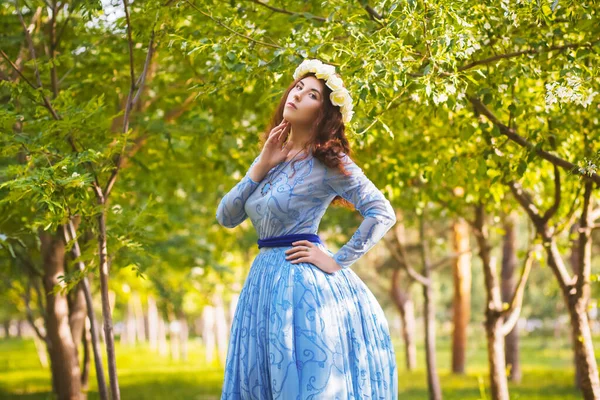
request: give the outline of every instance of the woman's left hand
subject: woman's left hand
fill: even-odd
[[[314,243],[307,240],[301,240],[292,243],[293,247],[285,251],[286,256],[286,260],[292,260],[291,263],[295,264],[301,262],[311,263],[313,264],[323,271],[330,274],[338,271],[342,269],[335,261],[333,258]]]

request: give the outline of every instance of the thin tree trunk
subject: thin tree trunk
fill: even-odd
[[[89,389],[89,381],[90,361],[91,357],[90,356],[90,343],[91,339],[86,326],[82,333],[83,363],[82,361],[83,366],[81,378],[81,382],[83,390],[86,391]]]
[[[502,302],[509,302],[516,288],[517,282],[515,272],[517,262],[516,249],[516,219],[514,213],[509,213],[504,218],[503,254],[501,274],[502,278],[501,284],[502,292]],[[514,382],[520,382],[522,377],[519,353],[519,337],[518,326],[516,323],[515,326],[505,338],[505,361],[509,371],[509,379]]]
[[[407,370],[411,371],[415,369],[417,360],[416,353],[416,344],[415,337],[416,325],[414,309],[414,304],[408,292],[408,291],[403,290],[400,284],[400,270],[396,269],[393,273],[392,278],[391,296],[400,313],[402,324],[402,334],[405,351],[405,360]]]
[[[141,343],[146,342],[146,334],[143,308],[140,296],[137,292],[133,292],[132,295],[133,308],[135,321],[135,325],[136,341]]]
[[[134,307],[132,294],[130,294],[127,300],[127,311],[125,316],[124,327],[120,339],[121,345],[135,345],[136,341],[136,323]]]
[[[555,198],[553,206],[542,215],[523,188],[514,181],[508,183],[514,196],[529,215],[536,228],[538,234],[542,239],[548,260],[548,264],[555,276],[561,289],[565,303],[568,308],[572,330],[572,339],[576,362],[580,368],[580,378],[582,394],[586,400],[593,400],[600,399],[600,384],[587,311],[590,293],[591,263],[591,232],[592,228],[591,211],[591,195],[594,188],[593,182],[589,180],[584,181],[583,205],[579,230],[579,251],[578,270],[574,277],[569,273],[556,243],[553,229],[548,227],[548,220],[556,211],[560,203],[561,192],[560,181],[560,170],[554,164]]]
[[[33,335],[34,342],[40,363],[43,368],[47,368],[49,366],[48,359],[49,354],[48,353],[48,348],[45,339],[45,337],[43,341],[38,335]]]
[[[213,302],[215,305],[215,331],[217,342],[217,347],[220,361],[221,365],[225,365],[226,355],[227,357],[228,336],[229,332],[227,331],[227,327],[224,304],[223,305],[222,296],[216,294],[213,298]]]
[[[180,360],[181,350],[180,351],[181,345],[180,340],[181,338],[180,333],[180,329],[181,329],[179,320],[175,316],[172,312],[169,312],[169,335],[171,355],[171,359],[176,361]]]
[[[149,345],[152,350],[156,350],[158,347],[158,324],[159,316],[157,307],[156,302],[153,297],[149,295],[147,299],[148,305],[148,333]]]
[[[202,318],[203,316],[203,332],[202,336],[205,348],[205,356],[207,364],[212,364],[215,358],[216,343],[215,332],[215,307],[206,304],[203,308]]]
[[[471,307],[470,303],[471,295],[471,255],[467,252],[470,246],[469,239],[468,224],[462,219],[460,219],[453,224],[453,245],[456,253],[460,254],[454,263],[453,268],[454,295],[453,302],[453,325],[452,348],[452,372],[456,374],[464,374],[465,370],[467,341],[468,337],[467,331],[470,318]]]
[[[570,228],[569,236],[574,238],[571,240],[570,255],[570,263],[574,274],[577,275],[580,273],[579,256],[579,235],[576,234],[580,226],[579,221],[576,221]],[[582,387],[581,384],[582,375],[580,365],[577,361],[577,356],[575,350],[573,353],[573,361],[575,372],[574,380],[575,380],[574,384],[580,391]],[[572,343],[574,343],[575,338],[571,337]],[[571,335],[573,335],[573,330],[571,330]]]
[[[157,334],[158,338],[158,351],[161,356],[165,356],[168,354],[167,333],[167,328],[164,320],[161,315],[158,320],[158,330]]]
[[[181,358],[184,362],[188,360],[188,346],[189,332],[189,328],[185,314],[181,310],[178,314],[178,319],[180,327],[179,337],[180,343],[180,350]]]
[[[435,331],[435,312],[431,276],[430,263],[428,257],[427,243],[424,230],[424,215],[420,215],[420,227],[421,255],[423,266],[423,275],[429,284],[423,286],[424,306],[425,328],[425,346],[426,356],[427,374],[430,400],[442,400],[442,394],[441,387],[437,370],[436,360]]]
[[[591,267],[591,246],[592,248],[590,221],[588,220],[591,194],[591,183],[586,183],[586,192],[584,200],[584,208],[579,229],[580,233],[579,240],[579,265],[581,269],[576,277],[585,277],[581,282],[578,278],[574,284],[567,284],[560,273],[566,269],[554,238],[547,234],[546,229],[542,233],[549,265],[559,280],[566,283],[561,285],[564,300],[568,308],[572,330],[572,341],[576,362],[579,366],[581,388],[584,399],[589,400],[600,399],[600,383],[587,310],[590,294],[590,288],[589,279]]]
[[[239,299],[239,293],[236,293],[231,296],[231,300],[229,304],[229,314],[227,330],[230,332],[232,327],[235,314],[235,310],[236,310]]]
[[[497,310],[488,309],[486,312],[486,319],[485,323],[487,340],[489,365],[490,369],[491,397],[495,400],[509,400],[508,386],[505,369],[506,369],[505,358],[504,337],[501,333],[501,329],[503,324],[503,320]]]
[[[91,341],[92,348],[94,355],[94,359],[99,395],[101,400],[108,400],[108,390],[106,384],[102,362],[102,358],[100,349],[97,325],[93,305],[93,301],[88,277],[84,276],[79,285],[83,294],[85,301],[86,312],[90,327]],[[63,232],[65,236],[65,241],[74,240],[72,250],[73,254],[76,259],[81,256],[81,250],[76,235],[76,230],[75,225],[71,219]],[[77,264],[79,270],[84,272],[85,268],[83,261],[79,261]],[[86,388],[89,377],[82,377],[82,381]],[[83,335],[87,338],[87,329],[84,329]],[[85,350],[89,352],[90,349]]]
[[[83,292],[83,288],[81,284],[78,284],[72,294],[72,300],[69,306],[69,323],[77,354],[79,346],[82,342],[82,338],[85,327],[86,314],[85,296]]]
[[[3,321],[3,326],[5,334],[5,338],[9,338],[10,336],[10,327],[11,321],[10,319]]]
[[[46,335],[51,363],[53,385],[59,400],[68,399],[68,400],[81,399],[81,373],[77,356],[76,349],[69,325],[69,309],[66,295],[53,292],[55,285],[59,284],[58,277],[65,274],[64,268],[65,248],[64,242],[59,235],[53,235],[40,229],[39,234],[42,246],[43,266],[44,273],[43,280],[44,290],[46,294],[46,312],[47,316]]]
[[[120,392],[118,383],[116,357],[113,330],[113,324],[112,315],[109,298],[109,271],[107,246],[106,225],[106,211],[104,207],[98,217],[99,238],[98,239],[100,259],[100,279],[102,306],[104,332],[108,364],[110,385],[112,397],[112,400],[120,400]]]
[[[591,193],[594,185],[589,181],[585,183],[584,202],[579,230],[578,256],[578,272],[576,282],[572,284],[565,284],[561,285],[563,296],[568,307],[572,330],[572,339],[576,362],[579,366],[581,388],[584,399],[589,400],[600,399],[600,383],[593,345],[591,331],[587,311],[590,295],[590,289],[589,279],[591,272],[591,252],[592,248],[591,231]],[[545,231],[543,237],[548,257],[548,264],[557,275],[560,271],[566,271],[554,238]]]
[[[479,250],[479,255],[482,261],[486,293],[485,326],[486,330],[489,368],[491,396],[493,400],[509,400],[508,384],[505,372],[504,336],[501,332],[504,321],[502,315],[503,308],[497,274],[496,259],[491,257],[491,248],[488,242],[488,231],[487,224],[485,220],[485,205],[480,203],[475,207],[475,220],[476,234]]]

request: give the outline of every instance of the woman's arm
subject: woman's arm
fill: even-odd
[[[337,264],[344,269],[348,268],[378,242],[396,222],[395,212],[390,202],[376,186],[366,176],[360,167],[353,162],[348,155],[344,154],[343,160],[346,170],[351,171],[351,176],[344,176],[339,170],[334,170],[325,177],[324,181],[334,193],[351,202],[364,218],[362,222],[349,241],[336,252],[333,257]]]
[[[254,160],[245,175],[221,200],[217,208],[216,214],[216,218],[220,225],[228,228],[232,228],[239,225],[248,217],[245,211],[244,207],[247,199],[255,190],[268,171],[260,162],[260,154]]]

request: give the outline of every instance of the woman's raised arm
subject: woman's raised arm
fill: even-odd
[[[351,175],[347,176],[336,170],[324,178],[324,181],[334,193],[351,202],[364,218],[362,222],[349,241],[338,250],[333,256],[337,264],[344,269],[348,268],[378,242],[396,222],[395,212],[390,202],[348,155],[344,154],[342,161]]]

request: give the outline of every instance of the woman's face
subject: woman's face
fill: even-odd
[[[283,114],[283,118],[293,124],[295,123],[302,125],[310,124],[316,117],[319,109],[322,105],[323,101],[323,82],[313,76],[307,76],[296,84],[296,86],[289,92]],[[293,103],[297,108],[292,107],[289,103]]]

